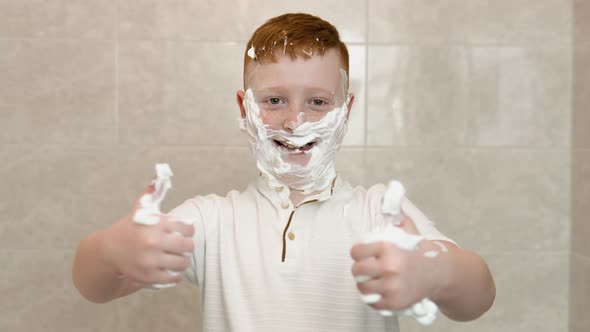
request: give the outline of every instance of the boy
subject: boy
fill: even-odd
[[[342,141],[355,97],[348,92],[348,51],[333,26],[317,17],[304,14],[287,14],[273,18],[257,29],[248,43],[244,57],[244,91],[237,91],[237,99],[246,132],[261,176],[243,192],[232,191],[225,197],[212,195],[190,199],[168,214],[159,216],[160,222],[152,227],[133,223],[132,212],[107,229],[93,233],[79,245],[73,268],[74,283],[84,297],[93,302],[106,302],[132,293],[150,284],[179,283],[183,276],[169,271],[184,272],[184,277],[201,287],[203,298],[203,330],[208,331],[398,331],[397,317],[383,317],[379,311],[404,309],[425,298],[432,299],[445,315],[454,320],[463,321],[475,319],[489,309],[495,297],[495,287],[487,266],[479,255],[460,248],[434,228],[433,224],[408,200],[403,201],[404,220],[400,226],[409,233],[419,233],[426,238],[415,251],[404,251],[389,242],[359,243],[365,234],[387,224],[380,212],[385,186],[377,185],[368,189],[352,187],[335,172],[334,156]],[[359,299],[361,295],[375,295],[369,307]],[[195,225],[186,225],[179,220],[193,219]],[[426,252],[437,252],[437,258],[427,257]]]

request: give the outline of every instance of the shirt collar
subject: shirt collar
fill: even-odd
[[[281,185],[273,185],[266,175],[260,174],[256,182],[256,186],[259,192],[272,202],[275,207],[281,207],[288,203],[292,208],[293,205],[290,199],[290,190],[287,186]],[[323,201],[327,200],[341,187],[342,181],[341,177],[337,174],[329,186],[328,186],[317,194],[309,196],[299,203],[299,206],[307,202],[314,201]]]

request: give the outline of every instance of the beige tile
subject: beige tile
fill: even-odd
[[[238,128],[239,109],[236,100],[235,92],[242,88],[242,47],[234,44],[157,41],[127,41],[120,44],[119,116],[120,138],[123,143],[136,144],[231,145],[245,145],[247,141],[246,136]]]
[[[445,43],[466,43],[474,45],[524,45],[551,44],[570,45],[572,19],[571,8],[558,0],[526,0],[518,1],[502,0],[493,2],[482,0],[459,1],[441,0],[424,2],[407,0],[384,1],[380,0],[371,0],[369,4],[369,42],[382,43],[438,44]]]
[[[571,103],[571,55],[569,50],[558,48],[509,48],[474,48],[470,57],[471,74],[469,85],[470,94],[469,99],[468,122],[464,132],[467,145],[484,146],[508,146],[559,147],[569,146],[570,139]]]
[[[334,25],[339,31],[341,38],[344,42],[356,42],[354,43],[366,42],[367,10],[367,5],[366,1],[348,1],[344,3],[336,0],[316,1],[311,0],[295,1],[288,1],[258,0],[253,2],[248,13],[250,16],[242,16],[253,23],[247,36],[249,38],[252,32],[261,24],[272,17],[286,13],[293,12],[303,12],[318,16]]]
[[[409,199],[437,224],[437,228],[463,246],[477,251],[568,250],[570,229],[569,160],[569,150],[560,151],[546,150],[530,151],[520,150],[458,149],[439,150],[427,149],[397,149],[389,151],[382,149],[369,149],[366,158],[366,185],[397,179],[406,185]]]
[[[224,197],[231,190],[243,190],[258,177],[259,172],[251,152],[246,148],[227,148],[217,147],[203,148],[164,147],[138,151],[128,165],[124,167],[125,174],[131,174],[136,170],[141,170],[141,176],[131,176],[135,187],[141,187],[154,173],[153,164],[157,162],[165,162],[169,163],[174,173],[173,181],[173,188],[162,205],[162,211],[169,211],[189,198],[199,195],[216,194]]]
[[[469,208],[466,220],[469,225],[458,234],[467,247],[476,248],[480,250],[568,250],[569,246],[571,213],[570,208],[570,163],[569,150],[499,150],[495,151],[481,150],[473,154],[472,160],[475,171],[475,177],[471,183],[472,197],[464,202]]]
[[[117,150],[101,149],[83,149],[57,147],[38,149],[28,156],[0,170],[0,175],[3,185],[0,191],[0,201],[6,202],[3,209],[4,221],[0,226],[0,249],[53,249],[74,248],[86,234],[110,224],[127,212],[131,204],[121,192],[124,187],[125,175],[119,174],[117,170],[124,162],[126,153]],[[20,151],[13,150],[14,159],[19,158]],[[134,188],[138,193],[143,188]]]
[[[59,147],[38,150],[34,155],[0,170],[3,185],[0,194],[0,209],[5,217],[0,225],[0,249],[44,249],[48,248],[73,249],[78,245],[79,241],[93,231],[107,227],[129,212],[132,205],[154,177],[154,162],[169,162],[175,174],[172,190],[163,205],[163,211],[168,211],[185,200],[198,194],[214,193],[223,195],[232,189],[244,189],[258,174],[249,151],[245,149],[205,149],[175,148],[149,149],[67,148]],[[19,151],[15,149],[14,154],[18,155]]]
[[[577,254],[590,258],[590,244],[588,240],[590,233],[590,149],[583,150],[575,149],[572,152],[572,235],[571,239],[572,243],[572,251]]]
[[[114,142],[116,137],[115,90],[115,63],[114,42],[75,40],[39,40],[0,40],[0,48],[8,51],[0,53],[0,83],[3,87],[0,91],[0,112],[2,116],[0,123],[0,142],[25,144],[34,143],[90,144]]]
[[[573,139],[572,146],[579,148],[590,148],[590,42],[587,46],[574,48],[574,80],[573,93],[574,97],[573,112]]]
[[[18,187],[14,189],[7,187],[12,184],[14,180],[14,170],[19,168],[21,165],[34,162],[39,153],[42,149],[35,147],[30,147],[18,145],[8,145],[2,144],[0,147],[0,160],[2,160],[0,167],[0,183],[2,183],[0,191],[0,215],[4,216],[3,221],[9,222],[11,216],[15,214],[17,209],[14,204],[19,204],[18,200],[14,199],[9,199],[14,191],[19,191]],[[0,238],[4,238],[10,236],[6,233],[7,228],[5,223],[0,223]],[[22,176],[19,181],[24,182]],[[22,236],[26,236],[24,233]]]
[[[367,144],[380,146],[387,145],[414,146],[507,146],[560,147],[569,146],[570,141],[571,97],[571,65],[570,52],[564,49],[500,48],[420,47],[370,46],[368,52],[368,85],[372,88],[368,91],[367,128]]]
[[[570,332],[582,332],[590,330],[590,317],[587,312],[587,310],[590,306],[590,283],[587,282],[590,278],[590,258],[581,256],[574,253],[571,258],[571,283],[570,302],[569,306],[570,310]]]
[[[370,46],[368,57],[368,85],[371,87],[368,92],[367,144],[381,146],[385,145],[412,146],[439,146],[459,144],[467,116],[468,73],[467,55],[463,48],[433,47],[394,47]]]
[[[453,2],[455,6],[461,6],[457,10],[463,13],[457,24],[456,33],[462,37],[461,39],[473,44],[512,45],[562,45],[567,48],[571,43],[571,32],[573,21],[571,5],[560,0],[522,0],[518,1],[504,0],[490,2],[486,0],[465,0]]]
[[[0,172],[6,170],[4,169],[9,169],[15,165],[24,163],[33,160],[42,148],[36,145],[7,144],[0,144],[0,159],[2,162],[0,165]]]
[[[366,4],[362,2],[350,2],[344,7],[341,2],[333,0],[319,2],[308,0],[293,2],[280,2],[268,0],[243,1],[235,0],[218,3],[183,0],[176,1],[172,4],[159,2],[155,0],[143,0],[141,1],[124,1],[120,3],[119,29],[121,38],[157,38],[188,39],[208,41],[247,41],[256,28],[272,17],[289,12],[305,12],[319,16],[329,21],[339,29],[342,39],[346,42],[366,42]],[[246,48],[240,44],[240,49]]]
[[[143,292],[106,304],[100,305],[89,303],[80,296],[71,281],[71,268],[74,253],[69,251],[44,250],[22,251],[0,250],[0,264],[10,267],[4,270],[0,289],[8,301],[0,301],[0,329],[4,331],[130,331],[137,327],[153,327],[141,329],[145,331],[162,331],[169,325],[168,331],[184,331],[198,328],[200,317],[199,295],[195,287],[184,284],[175,289],[154,293]]]
[[[336,167],[338,174],[342,176],[342,178],[348,181],[353,187],[364,184],[365,176],[365,170],[364,157],[365,153],[364,149],[354,148],[342,148],[336,155]]]
[[[466,323],[453,322],[447,319],[437,319],[432,327],[423,327],[409,319],[403,319],[401,325],[404,332],[449,331],[457,332],[468,331],[488,332],[503,331],[536,332],[546,332],[567,331],[568,299],[568,258],[566,254],[542,253],[511,253],[487,255],[486,259],[492,271],[496,283],[497,293],[496,300],[491,310],[478,320]]]
[[[453,35],[454,23],[459,19],[461,14],[451,0],[441,0],[425,2],[406,0],[395,0],[391,1],[379,0],[369,0],[368,5],[368,40],[372,43],[439,43],[456,41],[457,37]]]
[[[586,0],[574,0],[574,46],[590,45],[590,3]]]
[[[368,149],[366,156],[366,178],[365,185],[369,186],[378,183],[387,183],[394,179],[402,182],[406,188],[408,198],[430,219],[435,222],[438,229],[463,245],[463,240],[460,235],[464,228],[471,225],[463,218],[458,218],[458,215],[465,215],[470,212],[468,201],[473,194],[474,189],[472,185],[475,173],[472,161],[472,152],[461,150],[409,149],[397,148],[389,151],[384,149]]]
[[[365,142],[365,130],[366,94],[365,90],[366,82],[366,46],[353,45],[349,45],[349,79],[350,81],[349,92],[353,93],[355,97],[349,119],[348,131],[343,142],[343,146],[363,146]]]
[[[7,250],[0,250],[0,262],[4,267],[0,290],[4,295],[0,305],[0,330],[5,331],[97,331],[119,311],[112,305],[101,306],[93,305],[82,299],[73,286],[71,280],[71,266],[73,258],[73,252],[50,250],[17,251]]]
[[[116,5],[114,1],[106,1],[94,0],[86,1],[64,0],[43,1],[39,0],[5,0],[0,2],[0,37],[7,38],[48,37],[52,38],[56,37],[61,38],[65,37],[113,39],[115,35],[116,11]]]

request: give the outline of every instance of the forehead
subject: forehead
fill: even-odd
[[[265,86],[281,84],[284,85],[292,84],[305,85],[317,85],[321,87],[332,89],[339,87],[342,83],[342,73],[343,68],[341,58],[337,49],[331,49],[326,51],[323,55],[314,55],[307,59],[300,57],[293,59],[287,55],[278,56],[277,62],[272,62],[268,61],[263,63],[252,61],[247,65],[245,72],[245,80],[246,88],[254,86],[261,88]]]

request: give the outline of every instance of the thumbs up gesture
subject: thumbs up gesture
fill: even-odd
[[[170,178],[172,174],[167,164],[156,164],[158,176],[137,200],[130,213],[108,228],[104,240],[105,259],[108,259],[110,264],[115,267],[121,276],[145,287],[161,288],[173,286],[182,281],[181,273],[190,266],[190,256],[194,249],[192,237],[194,233],[194,227],[190,221],[180,219],[169,216],[160,212],[160,204],[170,186]]]

